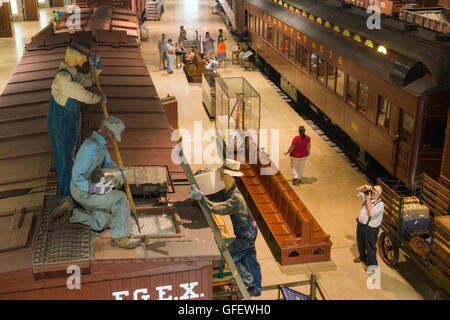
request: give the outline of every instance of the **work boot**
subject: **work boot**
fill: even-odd
[[[70,221],[70,220],[72,216],[72,211],[66,211],[63,215],[63,216],[62,220],[66,222]]]
[[[74,202],[71,197],[72,196],[66,196],[65,198],[61,200],[57,207],[52,211],[50,215],[52,219],[55,219],[60,216],[64,214],[69,211],[70,211],[71,213],[75,206]]]
[[[125,237],[121,238],[112,238],[110,244],[113,246],[118,247],[126,249],[132,249],[138,246],[140,241],[137,239],[132,239],[129,237]]]
[[[354,263],[358,263],[362,262],[360,258],[358,257],[353,260]]]

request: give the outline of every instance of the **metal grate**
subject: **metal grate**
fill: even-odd
[[[73,224],[60,220],[54,220],[49,216],[48,207],[48,198],[57,195],[58,188],[55,169],[52,162],[47,181],[46,191],[42,213],[40,219],[39,229],[35,245],[33,251],[33,273],[41,273],[59,271],[65,271],[69,265],[76,265],[84,269],[89,268],[89,261],[91,257],[91,249],[92,239],[90,227],[80,224]]]

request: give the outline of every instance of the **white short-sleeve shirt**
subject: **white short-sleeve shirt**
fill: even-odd
[[[372,208],[372,213],[370,221],[368,225],[369,227],[376,228],[380,226],[383,218],[384,210],[384,204],[380,198],[379,198],[375,200],[371,200]],[[363,224],[367,224],[367,222],[369,218],[367,210],[365,203],[366,199],[366,195],[362,192],[361,192],[356,195],[364,200],[364,204],[363,204],[358,217],[358,221]]]

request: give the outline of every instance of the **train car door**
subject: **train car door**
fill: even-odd
[[[415,120],[413,116],[401,109],[400,117],[399,134],[397,145],[397,158],[394,175],[404,182],[409,178],[410,167],[411,145],[413,137],[414,129],[414,124]]]
[[[0,3],[0,37],[12,37],[12,28],[10,15],[9,10],[9,3],[4,1],[2,6]]]
[[[24,4],[25,21],[35,21],[39,20],[38,7],[38,5],[37,0],[24,0],[23,4]]]

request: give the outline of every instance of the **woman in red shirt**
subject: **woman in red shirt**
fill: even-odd
[[[291,166],[294,177],[293,181],[293,185],[297,185],[301,181],[304,167],[308,156],[309,156],[311,146],[311,142],[310,137],[305,134],[305,130],[304,126],[299,126],[299,136],[295,136],[289,149],[284,155],[290,155],[291,159]]]

